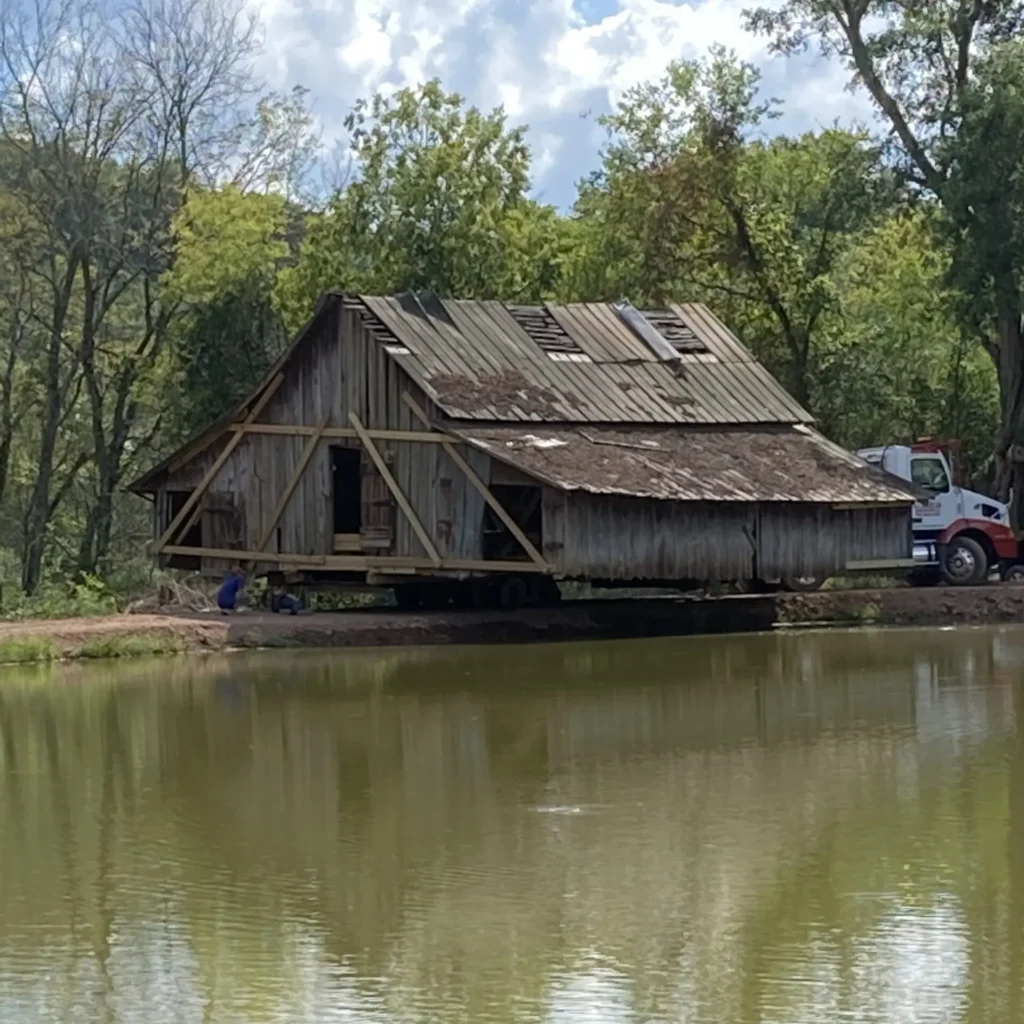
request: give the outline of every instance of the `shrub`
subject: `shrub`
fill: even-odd
[[[25,636],[27,637],[16,637],[0,641],[0,664],[22,664],[42,662],[57,660],[61,654],[56,646],[49,638],[43,637]]]

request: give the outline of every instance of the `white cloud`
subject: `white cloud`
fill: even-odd
[[[503,105],[513,121],[529,123],[535,156],[534,181],[538,195],[563,205],[571,203],[575,182],[597,163],[601,135],[581,114],[606,112],[630,86],[659,75],[672,58],[698,56],[717,42],[764,66],[766,92],[785,99],[788,112],[779,128],[799,130],[866,116],[867,104],[843,91],[844,70],[810,58],[787,62],[769,59],[764,41],[743,31],[741,12],[752,0],[375,0],[270,0],[261,8],[266,37],[265,72],[278,86],[307,85],[328,139],[341,134],[341,123],[356,99],[377,90],[413,85],[435,76],[482,108]]]

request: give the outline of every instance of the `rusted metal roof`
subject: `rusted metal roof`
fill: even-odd
[[[811,422],[811,417],[706,307],[694,303],[641,314],[664,342],[651,346],[614,304],[601,303],[510,307],[495,301],[454,301],[427,295],[398,297],[344,296],[345,306],[362,311],[368,327],[386,346],[389,356],[417,381],[442,410],[453,419],[500,421],[661,424],[787,424]]]
[[[448,424],[444,428],[470,444],[548,484],[566,490],[676,501],[706,501],[910,504],[915,499],[908,485],[894,476],[880,472],[804,425],[753,430],[733,429],[638,428],[620,429],[598,426],[481,426]]]

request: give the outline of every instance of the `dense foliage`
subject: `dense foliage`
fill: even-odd
[[[12,0],[0,6],[0,495],[4,584],[32,593],[65,579],[117,581],[142,555],[150,510],[122,490],[127,479],[230,406],[260,377],[327,288],[385,292],[430,288],[445,296],[570,301],[629,298],[638,305],[702,299],[712,306],[815,414],[823,430],[848,447],[937,435],[961,437],[979,482],[1008,493],[1019,481],[1024,453],[1024,46],[1019,41],[1024,3],[942,0],[894,5],[884,0],[795,0],[747,16],[783,52],[814,43],[848,62],[856,85],[868,91],[891,130],[876,136],[834,127],[790,138],[772,132],[777,106],[762,97],[756,70],[719,50],[704,61],[680,61],[626,95],[605,122],[608,144],[569,212],[531,199],[528,137],[499,111],[481,112],[435,82],[356,103],[347,125],[351,166],[342,183],[321,199],[309,187],[318,144],[304,94],[272,95],[252,75],[258,37],[245,5],[203,0],[94,5],[88,0]]]

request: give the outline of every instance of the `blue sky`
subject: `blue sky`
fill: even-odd
[[[659,75],[671,58],[699,56],[717,42],[762,67],[764,92],[784,100],[785,115],[772,130],[794,132],[831,124],[864,121],[871,115],[865,97],[845,91],[845,70],[811,55],[788,61],[768,55],[765,41],[743,32],[741,12],[757,0],[265,0],[259,5],[266,39],[262,70],[277,87],[307,86],[327,141],[343,136],[342,122],[355,100],[377,89],[413,85],[433,77],[486,109],[503,103],[512,121],[529,124],[534,161],[534,195],[564,208],[571,205],[577,181],[596,166],[603,135],[595,117],[609,110],[627,87]]]

